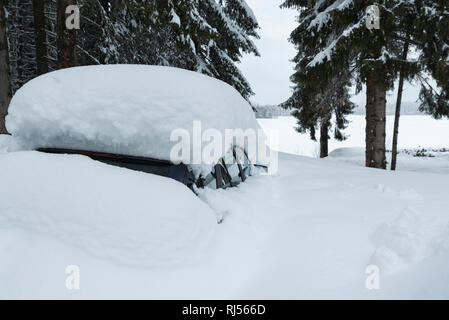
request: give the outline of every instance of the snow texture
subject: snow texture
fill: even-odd
[[[428,161],[427,168],[438,162],[439,157],[420,159],[412,157],[408,169],[402,168],[402,157],[398,164],[401,171],[394,172],[361,167],[364,154],[353,148],[336,149],[334,158],[316,159],[283,153],[279,153],[279,170],[277,174],[252,177],[237,187],[226,190],[202,190],[198,199],[181,184],[164,178],[108,166],[81,156],[51,155],[34,152],[14,152],[0,155],[0,298],[118,299],[449,299],[449,221],[448,210],[449,170],[441,167],[434,168],[434,172],[413,172],[409,170],[421,171],[421,166],[413,167],[420,161]],[[435,123],[427,117],[413,118],[402,117],[406,120],[401,125],[403,146],[413,142],[422,143],[422,132],[409,124],[419,121],[427,130],[428,139],[433,138]],[[64,284],[66,265],[77,265],[80,269],[80,290],[67,290]],[[380,268],[380,290],[370,290],[366,287],[367,267],[374,264]],[[263,119],[263,126],[293,129],[294,122]],[[348,131],[356,140],[363,135],[364,128],[353,119]],[[210,208],[224,219],[218,226]],[[285,144],[296,141],[286,139],[282,148],[294,149]],[[442,138],[429,143],[443,143]]]
[[[194,261],[207,251],[207,247],[212,241],[217,222],[215,214],[185,186],[171,179],[106,165],[83,156],[73,155],[54,155],[30,151],[3,154],[0,158],[0,222],[1,230],[12,228],[21,228],[56,238],[67,244],[81,249],[97,257],[132,266],[147,267],[166,267]]]
[[[190,133],[191,155],[194,151],[193,144],[193,121],[200,121],[203,132],[208,129],[215,129],[224,134],[224,129],[260,129],[250,105],[233,87],[221,81],[194,72],[168,67],[136,65],[80,66],[79,67],[51,72],[30,81],[15,94],[11,102],[6,122],[8,131],[28,148],[56,147],[78,149],[147,157],[169,160],[171,148],[179,141],[170,142],[171,133],[176,129],[183,129]],[[203,163],[191,166],[196,174],[209,172],[211,166]],[[224,145],[222,155],[232,146]],[[215,160],[219,159],[218,152]]]
[[[449,148],[449,143],[448,139],[449,133],[449,119],[436,120],[429,116],[421,115],[403,115],[400,119],[400,129],[398,147],[401,149],[407,149],[423,147],[432,148]],[[282,152],[311,157],[319,157],[319,132],[317,132],[317,141],[311,141],[308,133],[300,134],[294,129],[297,125],[295,118],[290,116],[287,117],[283,116],[272,119],[259,119],[257,120],[270,138],[270,132],[277,132],[279,144],[269,145],[273,149]],[[341,142],[336,140],[331,136],[329,143],[329,151],[344,148],[365,148],[365,132],[366,120],[364,115],[348,115],[349,124],[348,128],[342,132],[347,136],[347,140]],[[386,144],[387,149],[391,149],[392,144],[394,116],[387,115]],[[431,171],[432,166],[425,163],[427,159],[416,159],[416,162],[425,162],[420,166],[420,170],[426,168]],[[357,160],[361,160],[361,165],[364,165],[364,159],[357,154]],[[418,127],[422,129],[422,134],[417,134]],[[417,163],[411,164],[411,170]],[[346,159],[349,159],[346,153]],[[399,169],[402,165],[398,165]]]
[[[199,197],[212,208],[223,213],[224,221],[218,226],[211,210],[183,186],[163,178],[108,166],[80,156],[44,155],[33,152],[18,152],[0,155],[1,176],[6,178],[6,184],[1,183],[0,214],[0,298],[62,298],[232,299],[272,299],[325,298],[386,299],[449,298],[449,240],[446,191],[449,187],[447,176],[443,174],[404,172],[393,173],[345,164],[330,160],[319,160],[280,153],[278,175],[253,177],[238,187],[227,190],[203,190]],[[78,265],[81,273],[81,290],[67,290],[64,283],[67,276],[64,272],[67,265]],[[368,290],[365,286],[367,266],[373,264],[380,268],[380,290]]]
[[[0,134],[0,154],[22,150],[23,147],[18,143],[17,139],[14,139],[12,136],[4,134]]]

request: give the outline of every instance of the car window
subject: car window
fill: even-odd
[[[248,167],[243,168],[243,174],[245,178],[249,177],[251,174],[251,168],[250,166],[246,166]]]
[[[167,177],[169,174],[170,169],[170,165],[166,164],[162,164],[140,163],[131,161],[127,159],[113,159],[102,157],[90,157],[93,159],[109,165],[125,168],[131,170],[159,175]]]
[[[223,160],[227,170],[227,172],[230,178],[232,186],[236,186],[243,181],[245,180],[241,178],[242,169],[240,165],[237,161],[236,159],[234,150],[231,150],[231,151],[227,153]]]
[[[155,159],[131,156],[105,153],[89,151],[53,148],[41,148],[37,151],[48,153],[57,154],[78,154],[86,156],[94,160],[110,165],[124,168],[132,170],[164,176],[166,177],[170,175],[172,165],[167,161]],[[179,177],[186,168],[180,168]]]
[[[227,170],[224,165],[222,161],[220,161],[215,167],[214,169],[217,182],[217,188],[227,188],[232,186],[230,177],[229,176]]]
[[[251,176],[251,164],[247,156],[246,152],[242,149],[237,147],[236,149],[235,147],[235,157],[238,163],[240,168],[242,181],[245,181],[247,177]]]
[[[203,182],[203,186],[206,188],[215,189],[217,189],[217,183],[216,179],[214,175],[214,173],[209,173],[211,174],[207,175]]]
[[[214,167],[211,173],[207,177],[203,178],[198,186],[201,187],[205,187],[213,189],[233,187],[236,186],[246,179],[250,174],[251,165],[245,153],[240,149],[235,149],[227,153]],[[237,159],[240,159],[245,166],[241,165]]]
[[[250,165],[250,162],[247,156],[245,151],[242,149],[238,147],[236,147],[235,150],[235,156],[237,160],[242,166],[242,167],[246,167]]]
[[[238,185],[242,180],[240,176],[240,170],[237,163],[236,162],[231,165],[227,165],[228,173],[231,178],[231,182],[233,186]]]

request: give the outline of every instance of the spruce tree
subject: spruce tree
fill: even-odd
[[[34,20],[35,42],[35,47],[36,55],[35,53],[36,63],[36,68],[37,76],[48,72],[47,46],[47,43],[45,27],[45,5],[43,0],[33,0],[33,14]]]
[[[258,38],[257,31],[258,25],[253,13],[244,0],[150,0],[146,1],[132,0],[48,0],[44,1],[26,0],[10,0],[8,6],[9,17],[7,27],[7,36],[11,45],[10,58],[13,91],[45,70],[47,65],[48,71],[76,65],[103,64],[140,64],[172,66],[203,73],[222,80],[235,87],[247,100],[252,92],[249,84],[236,66],[243,54],[253,53],[259,55],[252,39]],[[76,31],[65,29],[66,7],[75,3],[80,9],[81,29]]]
[[[312,61],[318,53],[326,47],[322,37],[331,38],[333,30],[318,20],[323,13],[320,8],[310,2],[304,2],[299,18],[299,26],[291,33],[290,40],[298,49],[298,53],[293,60],[296,64],[296,70],[291,79],[294,84],[294,90],[292,96],[281,106],[293,110],[292,114],[297,118],[298,122],[297,130],[302,133],[309,132],[312,139],[316,141],[316,131],[320,131],[320,158],[328,157],[328,147],[329,131],[334,127],[334,137],[338,140],[345,140],[342,130],[346,128],[347,123],[346,116],[351,113],[354,107],[348,92],[351,77],[348,64],[343,68],[336,68],[328,61],[312,65]],[[281,7],[296,7],[301,3],[297,2],[287,1]],[[332,119],[336,120],[333,127],[331,122]],[[320,36],[316,36],[319,31]]]
[[[260,55],[251,39],[258,39],[258,23],[252,11],[244,0],[164,0],[152,1],[118,0],[108,2],[108,12],[101,12],[96,17],[89,13],[88,7],[94,7],[96,2],[100,3],[105,7],[104,2],[82,0],[82,17],[86,17],[79,35],[79,45],[82,49],[79,55],[85,55],[84,63],[95,63],[89,56],[97,58],[100,63],[131,63],[172,66],[203,73],[224,81],[233,86],[247,99],[253,93],[249,84],[236,65],[244,53]],[[90,35],[102,33],[100,44]],[[101,31],[95,26],[102,25]],[[90,19],[96,23],[89,23]]]
[[[5,3],[8,12],[7,23],[7,35],[9,46],[10,74],[11,74],[11,85],[13,93],[24,84],[35,77],[37,68],[36,63],[36,51],[34,25],[34,18],[32,0],[10,0]]]
[[[411,78],[419,72],[418,63],[401,60],[403,43],[407,36],[403,34],[409,12],[401,6],[407,1],[378,1],[371,3],[360,0],[352,0],[340,1],[326,0],[315,2],[304,0],[287,0],[283,6],[297,8],[300,12],[300,23],[305,31],[302,35],[304,43],[317,43],[316,52],[309,52],[307,68],[313,68],[321,64],[330,64],[334,70],[349,71],[359,91],[364,83],[366,87],[366,166],[386,169],[385,133],[386,129],[386,92],[392,89],[401,69],[407,79]],[[380,13],[380,29],[367,27],[367,5],[376,5]],[[415,36],[413,30],[409,36],[411,40]],[[418,5],[416,0],[408,9]],[[419,20],[415,20],[412,25],[419,24]]]
[[[76,5],[78,1],[74,0],[57,0],[57,41],[58,63],[58,69],[69,68],[77,65],[76,47],[77,41],[76,33],[76,29],[69,30],[66,25],[66,8],[71,5]]]
[[[398,43],[402,51],[401,55],[399,58],[402,63],[400,67],[399,74],[398,92],[396,102],[396,106],[393,133],[392,151],[391,170],[396,170],[397,162],[399,126],[400,120],[402,99],[404,82],[412,80],[412,77],[419,74],[418,65],[412,61],[408,61],[408,59],[411,43],[417,34],[417,23],[420,19],[417,19],[418,14],[417,9],[420,7],[411,2],[400,2],[393,10],[394,13],[399,15],[403,18],[397,20],[396,30],[397,30]]]
[[[240,61],[242,53],[253,54],[259,57],[259,53],[251,38],[259,38],[257,33],[258,23],[252,11],[247,4],[245,0],[225,0],[221,1],[209,0],[199,0],[199,11],[200,15],[204,21],[201,28],[207,28],[211,26],[209,38],[193,37],[195,44],[195,50],[198,59],[196,69],[202,72],[222,80],[232,85],[247,99],[253,94],[249,84],[236,66],[235,63]]]
[[[121,36],[118,30],[120,29],[119,24],[115,25],[111,12],[112,8],[108,1],[92,0],[78,0],[78,5],[80,8],[80,29],[77,33],[77,48],[76,52],[78,65],[107,64],[119,63],[121,59],[119,49],[121,41],[124,41]]]
[[[9,60],[8,43],[6,33],[6,29],[5,4],[6,0],[0,0],[0,134],[8,133],[5,126],[5,117],[7,113],[8,108],[11,97],[11,87],[9,65]]]
[[[424,74],[420,76],[421,86],[420,99],[421,101],[420,110],[428,113],[438,119],[445,117],[449,117],[449,9],[449,0],[423,0],[418,12],[420,23],[417,29],[417,34],[414,40],[423,52],[419,60],[423,62]],[[427,79],[428,74],[436,81],[437,87],[432,86]]]
[[[348,114],[352,113],[354,106],[350,99],[348,88],[350,84],[349,75],[344,73],[334,74],[330,70],[326,70],[324,63],[318,66],[304,71],[300,69],[291,77],[295,84],[294,91],[291,97],[281,105],[285,108],[293,110],[292,115],[296,117],[298,126],[297,131],[301,133],[309,132],[311,139],[316,141],[316,132],[320,131],[320,158],[328,157],[328,146],[329,132],[333,130],[333,135],[336,140],[342,141],[346,138],[342,131],[347,127],[348,121],[346,118]],[[331,123],[333,118],[334,124]]]

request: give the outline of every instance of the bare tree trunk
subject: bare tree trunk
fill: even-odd
[[[399,127],[401,108],[402,97],[404,80],[404,66],[402,66],[400,74],[397,99],[396,104],[394,127],[393,138],[392,153],[391,170],[396,170],[397,158],[397,151]],[[406,62],[409,48],[409,44],[407,40],[404,44],[404,47],[402,57],[402,61]]]
[[[47,46],[45,27],[45,23],[44,0],[33,0],[34,30],[35,28],[36,67],[37,76],[48,72]]]
[[[329,125],[329,120],[325,119],[323,121],[322,119],[320,130],[320,158],[324,158],[328,156],[328,143],[329,135],[328,137]]]
[[[11,99],[11,84],[10,80],[9,59],[8,45],[6,33],[6,29],[5,6],[5,0],[0,0],[0,134],[6,134],[7,132],[5,124],[5,118],[7,114],[9,103]]]
[[[57,39],[58,61],[58,69],[68,68],[71,67],[76,66],[76,29],[68,30],[66,27],[66,8],[70,5],[76,5],[76,0],[57,0]]]
[[[367,81],[367,90],[366,94],[367,98],[366,109],[366,167],[371,167],[375,168],[386,169],[386,151],[385,147],[386,133],[386,91],[384,87],[374,80],[374,75],[369,75]]]

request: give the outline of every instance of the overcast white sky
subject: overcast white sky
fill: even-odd
[[[278,104],[286,100],[291,94],[291,83],[289,78],[293,71],[293,65],[290,61],[295,55],[295,51],[294,47],[288,40],[290,34],[297,25],[296,21],[297,11],[288,9],[280,9],[279,5],[284,1],[280,0],[246,0],[248,4],[253,10],[259,22],[261,29],[259,30],[260,40],[255,41],[261,55],[261,57],[255,57],[252,55],[245,55],[239,67],[250,83],[255,94],[251,99],[253,103],[262,104]],[[419,88],[406,84],[404,88],[403,102],[411,102],[417,100]],[[354,102],[361,105],[365,105],[365,98],[364,91],[358,95],[353,97]],[[396,92],[391,92],[387,98],[389,103],[395,103]]]
[[[280,9],[279,5],[284,1],[280,0],[246,0],[248,4],[253,10],[258,20],[261,27],[259,31],[261,39],[255,42],[262,57],[254,57],[254,55],[246,55],[242,60],[240,67],[256,94],[252,99],[253,103],[266,104],[278,104],[286,100],[291,95],[291,84],[289,78],[293,71],[293,65],[290,61],[295,55],[295,50],[292,44],[288,42],[289,35],[296,26],[295,18],[297,14],[294,10],[284,9]]]

